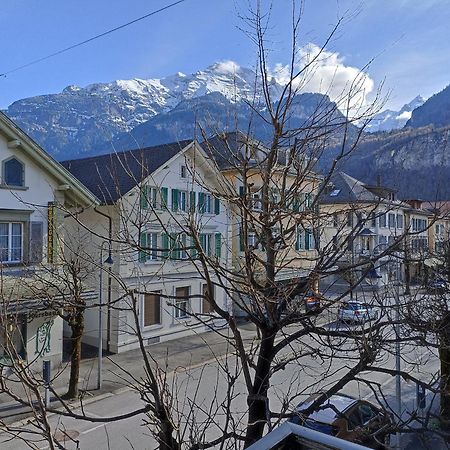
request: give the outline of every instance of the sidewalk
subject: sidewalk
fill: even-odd
[[[189,369],[206,363],[234,351],[225,338],[214,331],[202,331],[187,337],[147,346],[146,350],[152,360],[152,365],[161,367],[167,373]],[[80,368],[79,388],[84,401],[89,399],[100,398],[133,385],[138,380],[147,379],[145,372],[141,351],[138,349],[103,357],[102,364],[103,381],[101,390],[97,390],[97,376],[98,358],[83,359]],[[31,410],[11,401],[11,397],[6,394],[0,394],[0,419],[9,418],[16,420]],[[52,386],[58,395],[63,395],[67,390],[70,371],[70,364],[65,362],[61,366],[52,370]],[[249,345],[256,337],[256,332],[253,324],[244,322],[239,326],[245,346]],[[9,387],[13,387],[14,393],[24,398],[25,392],[21,384],[15,385],[12,381],[7,383]],[[228,334],[229,330],[225,328],[218,331],[223,334]],[[55,405],[59,407],[59,403],[55,398],[51,398]]]

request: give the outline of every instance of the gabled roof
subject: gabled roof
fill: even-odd
[[[179,142],[144,148],[80,159],[63,161],[61,164],[86,186],[105,204],[113,204],[125,194],[194,141],[188,140]]]
[[[49,173],[58,181],[60,185],[64,185],[66,194],[71,200],[80,205],[87,206],[98,202],[93,193],[59,163],[55,160],[9,118],[4,113],[0,112],[0,131],[14,147],[18,147],[43,170]]]
[[[325,204],[342,203],[371,202],[376,202],[380,201],[380,198],[374,194],[360,181],[343,172],[336,172],[331,178],[332,185],[327,192],[322,195],[321,203]]]
[[[206,154],[215,161],[220,170],[225,171],[228,169],[234,169],[242,167],[244,162],[248,168],[260,168],[264,166],[266,157],[270,154],[270,149],[262,142],[238,130],[233,132],[219,133],[205,140],[200,144]],[[277,150],[277,165],[285,168],[290,154],[291,148],[287,147],[279,147]],[[316,176],[318,175],[311,170],[311,176]],[[305,158],[304,165],[310,160]]]

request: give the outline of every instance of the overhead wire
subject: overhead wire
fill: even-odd
[[[175,6],[188,0],[179,0],[172,3],[151,12],[126,23],[111,29],[87,39],[55,52],[40,58],[31,61],[27,63],[21,65],[2,73],[0,73],[0,77],[5,78],[10,74],[18,71],[41,62],[91,42],[97,39],[101,38],[114,32],[129,26]]]

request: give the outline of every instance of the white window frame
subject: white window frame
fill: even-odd
[[[8,260],[0,260],[0,262],[5,263],[19,263],[23,262],[23,248],[24,238],[23,233],[24,231],[22,222],[8,222],[2,221],[0,224],[7,224],[8,226],[7,242]],[[13,248],[12,241],[14,236],[17,237],[17,235],[13,235],[13,225],[20,225],[20,259],[12,259]]]
[[[180,170],[180,178],[186,179],[187,177],[187,166],[185,165],[181,165]]]
[[[181,211],[184,212],[188,211],[188,192],[184,190],[178,190],[178,207],[177,211]]]
[[[190,299],[185,297],[179,297],[181,298],[176,297],[176,292],[177,288],[175,288],[175,296],[174,317],[176,319],[185,319],[189,318],[189,316],[187,312],[189,310],[190,306]],[[187,288],[188,294],[189,297],[191,289],[190,286],[183,286],[183,288]],[[180,304],[185,304],[185,306],[180,309],[179,305],[182,305]]]
[[[154,261],[158,260],[158,233],[154,232],[147,232],[147,247],[151,248],[152,250],[151,251],[147,253],[146,261]]]

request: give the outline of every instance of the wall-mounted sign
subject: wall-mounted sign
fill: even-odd
[[[49,201],[47,210],[48,212],[48,224],[47,231],[48,229],[47,237],[48,235],[47,244],[47,259],[48,263],[54,263],[54,203]]]

